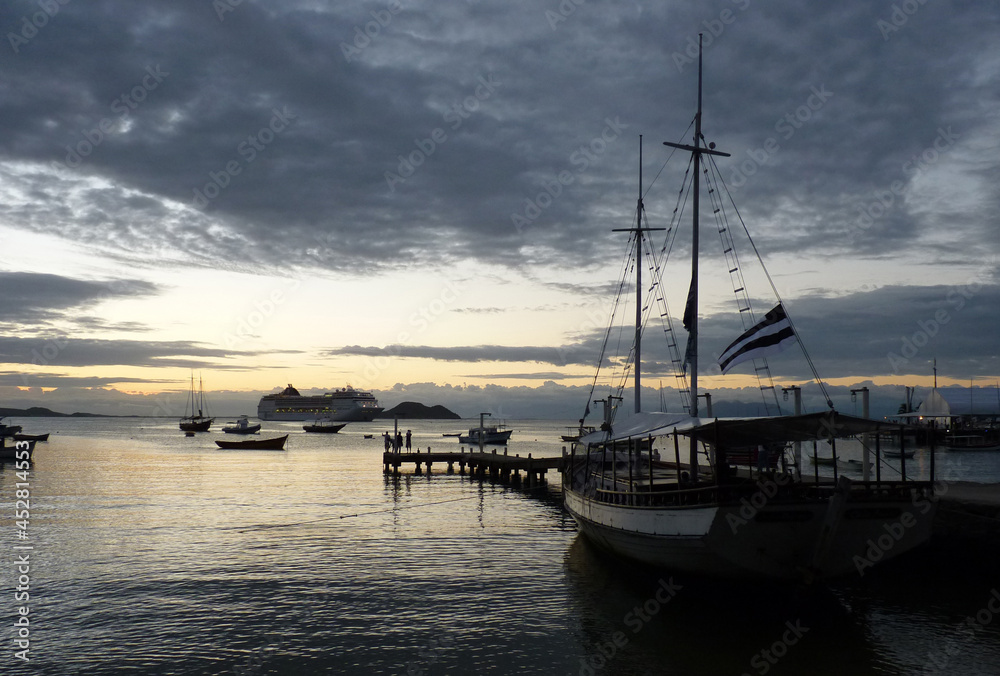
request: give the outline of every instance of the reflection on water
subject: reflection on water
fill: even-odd
[[[949,674],[1000,673],[1000,618],[967,629],[1000,584],[996,553],[953,549],[932,551],[821,589],[723,584],[643,570],[610,558],[586,544],[563,511],[557,480],[536,491],[515,490],[454,475],[385,477],[380,470],[382,423],[349,426],[338,435],[304,435],[294,423],[268,425],[275,434],[292,433],[286,453],[217,451],[211,434],[185,439],[173,421],[46,420],[52,441],[38,446],[31,476],[33,566],[31,663],[18,665],[9,651],[0,656],[4,674],[315,674],[744,674],[913,674],[931,664]],[[566,422],[515,423],[510,452],[558,455]],[[13,518],[3,516],[0,613],[11,619]],[[440,435],[463,427],[452,423],[410,422],[416,447],[446,448],[456,443]],[[13,514],[13,467],[0,470],[0,511]]]

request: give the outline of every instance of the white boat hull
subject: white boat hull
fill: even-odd
[[[817,547],[827,521],[829,502],[765,505],[758,510],[749,505],[702,506],[673,508],[628,506],[603,503],[568,490],[564,492],[565,505],[584,535],[598,546],[629,559],[662,569],[723,578],[796,580],[840,576],[853,573],[864,574],[872,566],[923,544],[930,536],[935,505],[923,498],[912,504],[895,501],[855,503],[848,501],[824,555],[817,558]]]
[[[258,409],[258,417],[263,420],[272,421],[303,421],[312,420],[321,416],[332,421],[341,422],[371,422],[384,409],[380,407],[359,407],[344,406],[346,407],[320,410],[294,411],[269,411],[265,409]]]

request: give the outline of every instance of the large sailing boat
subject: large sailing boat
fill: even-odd
[[[179,426],[182,431],[189,432],[204,432],[209,430],[215,419],[205,414],[206,408],[203,385],[201,377],[199,375],[199,386],[196,393],[193,374],[192,372],[191,380],[191,384],[188,401],[186,405],[185,417],[181,418]]]
[[[933,461],[930,481],[906,481],[904,465],[902,480],[882,480],[878,431],[886,424],[837,412],[803,349],[830,410],[802,415],[796,387],[796,415],[730,419],[712,418],[710,398],[704,418],[699,411],[698,372],[699,181],[702,161],[714,166],[713,156],[729,156],[706,143],[702,134],[702,66],[699,54],[697,111],[693,144],[664,143],[691,154],[693,169],[692,277],[683,320],[690,337],[682,365],[691,367],[685,413],[642,412],[640,397],[640,350],[644,307],[641,277],[643,243],[654,228],[643,227],[641,161],[636,227],[628,229],[636,238],[636,332],[629,356],[635,388],[635,414],[620,424],[614,420],[620,397],[611,395],[604,403],[602,430],[584,437],[574,446],[563,473],[564,504],[584,535],[599,546],[630,559],[674,571],[732,578],[811,580],[865,571],[876,563],[912,549],[929,539],[935,508],[933,497]],[[829,444],[835,459],[837,439],[873,434],[876,475],[873,481],[867,470],[859,482],[833,472],[833,477],[801,476],[801,444],[811,442],[815,459],[819,443]],[[752,325],[719,358],[724,372],[740,362],[769,355],[798,339],[781,302],[760,321]],[[699,453],[707,456],[707,464],[699,466]],[[866,465],[871,448],[863,444]],[[682,461],[682,440],[688,457]]]

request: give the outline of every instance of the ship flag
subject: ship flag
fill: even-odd
[[[796,336],[789,320],[780,303],[765,315],[763,319],[745,332],[724,350],[718,361],[723,373],[727,373],[732,368],[742,362],[772,355],[782,351],[795,342]]]

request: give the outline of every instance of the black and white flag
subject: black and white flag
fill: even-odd
[[[762,320],[745,332],[724,350],[718,361],[723,373],[727,373],[733,367],[742,362],[772,355],[784,350],[797,339],[781,303],[767,313]]]

